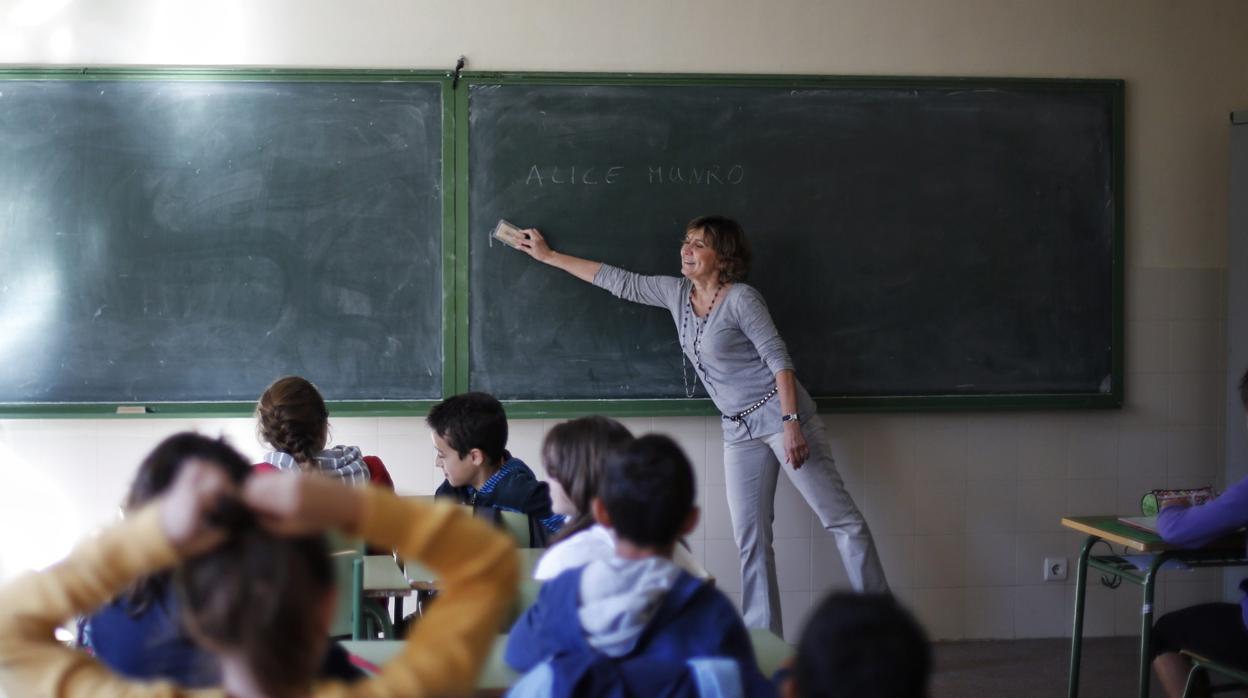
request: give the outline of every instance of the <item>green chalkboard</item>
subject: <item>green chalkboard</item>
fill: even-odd
[[[444,80],[407,74],[346,75],[263,72],[189,76],[175,73],[112,75],[9,76],[0,82],[0,290],[0,402],[9,404],[251,401],[276,376],[295,372],[311,378],[333,400],[409,401],[438,398],[443,392],[443,223],[447,174],[443,165]]]
[[[743,221],[756,255],[749,282],[761,290],[796,362],[799,377],[824,406],[1113,406],[1122,397],[1122,84],[1118,81],[736,79],[486,76],[468,84],[466,164],[467,307],[467,385],[513,400],[608,399],[684,399],[682,364],[673,320],[665,310],[628,304],[488,239],[498,218],[542,229],[555,249],[651,274],[678,274],[678,246],[686,221],[703,213],[722,213]]]

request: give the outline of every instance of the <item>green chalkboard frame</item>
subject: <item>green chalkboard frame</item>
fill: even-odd
[[[805,88],[853,87],[883,87],[1048,89],[1053,87],[1110,93],[1113,107],[1113,138],[1112,173],[1115,196],[1115,228],[1113,232],[1111,386],[1109,393],[886,396],[813,396],[821,412],[871,411],[875,412],[932,411],[1114,409],[1123,406],[1125,362],[1124,340],[1125,82],[1118,79],[1000,78],[964,77],[757,75],[703,74],[535,73],[474,71],[463,74],[462,85],[522,85],[753,86]],[[553,419],[593,413],[617,416],[699,416],[719,414],[709,399],[611,400],[540,400],[507,402],[510,416]],[[457,269],[456,308],[468,308],[468,182],[468,97],[466,89],[456,91],[457,168],[456,185],[456,250],[466,261]],[[456,319],[456,393],[469,389],[469,319],[463,311]]]
[[[0,82],[23,80],[136,80],[331,82],[421,82],[440,85],[442,104],[442,181],[443,199],[441,242],[443,265],[442,316],[443,356],[441,393],[445,395],[454,393],[456,352],[454,333],[452,329],[454,257],[453,158],[448,155],[454,151],[454,102],[452,95],[453,76],[447,71],[413,70],[377,70],[225,68],[68,68],[25,67],[0,69]],[[0,403],[0,418],[114,418],[119,419],[244,417],[253,414],[254,402],[225,402],[67,403]],[[376,401],[329,401],[329,409],[337,416],[407,416],[426,413],[435,400],[380,400]],[[142,412],[119,414],[118,407],[141,407]]]
[[[1111,389],[1109,393],[1045,395],[1006,394],[969,396],[946,395],[862,397],[814,396],[821,412],[1109,409],[1122,407],[1124,395],[1125,85],[1122,80],[1106,79],[690,74],[464,72],[457,81],[448,71],[412,70],[312,70],[241,68],[21,68],[0,68],[0,80],[128,80],[333,81],[356,82],[415,81],[438,83],[442,91],[444,129],[442,142],[443,220],[442,238],[443,396],[465,391],[469,386],[468,247],[468,90],[457,87],[480,84],[696,86],[762,86],[806,88],[849,87],[940,87],[1039,89],[1058,87],[1109,92],[1113,106],[1113,185],[1116,193],[1112,280],[1113,307]],[[146,412],[119,415],[116,408],[128,403],[0,403],[0,418],[51,418],[238,417],[251,415],[253,402],[161,403],[142,404]],[[559,418],[594,413],[621,416],[704,416],[718,413],[707,399],[663,399],[659,400],[552,400],[508,402],[509,415],[522,418]],[[411,416],[425,414],[434,401],[332,401],[329,408],[337,416]]]

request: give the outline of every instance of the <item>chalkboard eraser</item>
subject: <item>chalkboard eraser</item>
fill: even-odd
[[[115,413],[119,415],[125,415],[146,414],[150,412],[148,407],[141,405],[120,405],[116,407]]]
[[[518,227],[504,219],[500,219],[496,225],[491,235],[494,238],[513,248],[519,248],[522,241],[527,239],[527,235],[521,231]]]

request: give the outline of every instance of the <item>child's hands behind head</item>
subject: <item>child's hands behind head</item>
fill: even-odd
[[[293,536],[316,533],[332,528],[352,528],[357,523],[362,505],[359,491],[317,474],[258,473],[248,478],[243,488],[243,500],[256,514],[262,525],[276,534]]]
[[[182,468],[167,494],[163,496],[159,505],[162,528],[176,550],[183,555],[189,557],[210,550],[224,540],[226,532],[210,521],[221,497],[237,496],[237,489],[223,469],[215,464],[193,459]]]

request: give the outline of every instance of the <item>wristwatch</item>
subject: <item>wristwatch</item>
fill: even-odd
[[[784,422],[799,421],[800,417],[799,413],[792,413],[788,414],[783,414],[781,417],[781,421]]]

